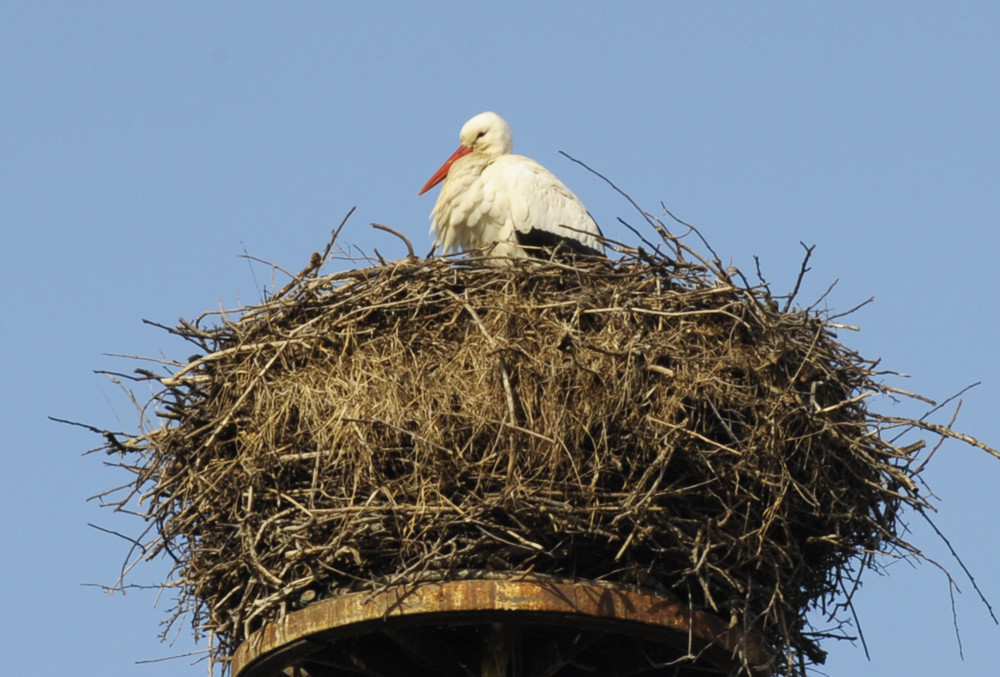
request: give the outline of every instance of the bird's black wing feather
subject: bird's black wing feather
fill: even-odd
[[[554,255],[573,256],[581,255],[592,256],[602,256],[603,253],[590,247],[571,237],[565,237],[547,230],[532,228],[527,231],[515,230],[516,242],[531,256],[548,259]]]

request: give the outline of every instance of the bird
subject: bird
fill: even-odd
[[[430,217],[434,246],[446,254],[459,249],[466,251],[480,249],[495,262],[532,257],[546,258],[582,255],[603,256],[603,237],[597,224],[576,195],[552,173],[533,159],[512,153],[513,142],[509,124],[496,113],[487,111],[474,116],[460,130],[460,145],[417,194],[422,195],[439,183],[444,182]]]

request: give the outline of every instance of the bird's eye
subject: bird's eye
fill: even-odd
[[[486,131],[485,130],[479,132],[476,138],[477,140],[481,138],[485,135]]]

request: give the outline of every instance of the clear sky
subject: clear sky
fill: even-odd
[[[85,500],[128,479],[82,452],[100,443],[94,435],[46,420],[51,415],[111,428],[137,421],[128,399],[94,369],[130,371],[137,365],[108,353],[186,358],[189,348],[141,319],[170,324],[213,307],[256,301],[272,281],[269,269],[240,257],[244,252],[297,271],[353,205],[359,207],[340,239],[391,258],[406,253],[396,239],[367,226],[375,220],[405,232],[424,253],[433,194],[417,198],[418,189],[458,144],[458,128],[473,114],[492,108],[511,122],[517,151],[541,161],[574,189],[612,238],[635,241],[614,219],[638,220],[621,196],[557,152],[562,149],[602,172],[651,212],[662,202],[679,217],[696,224],[723,257],[752,273],[755,255],[777,291],[789,291],[802,257],[800,241],[817,247],[801,298],[810,302],[839,279],[824,305],[839,312],[875,295],[850,321],[862,328],[841,340],[909,377],[891,383],[941,400],[980,380],[965,397],[956,427],[995,445],[1000,444],[1000,266],[1000,2],[965,2],[337,3],[75,2],[0,1],[0,202],[2,400],[0,674],[155,677],[206,674],[192,659],[135,665],[191,649],[187,627],[171,647],[155,639],[166,608],[151,591],[109,596],[86,583],[113,583],[128,544],[86,524],[135,533],[138,526]],[[855,603],[873,660],[851,643],[830,644],[827,675],[994,675],[1000,634],[959,569],[930,530],[915,518],[910,539],[955,573],[961,590],[955,604],[966,660],[960,660],[946,578],[932,567],[895,563],[884,576],[869,573]],[[940,500],[937,520],[994,605],[1000,609],[1000,460],[948,442],[936,453],[925,476]],[[154,562],[133,571],[133,583],[156,583],[164,567]],[[880,410],[910,416],[923,413],[909,404],[881,401]]]

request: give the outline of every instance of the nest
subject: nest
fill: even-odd
[[[959,435],[930,423],[880,416],[867,406],[869,394],[901,394],[881,381],[875,365],[837,341],[838,323],[818,311],[800,309],[708,261],[688,262],[676,245],[669,255],[635,250],[616,261],[530,262],[497,269],[474,259],[406,259],[320,276],[321,256],[268,301],[230,314],[207,314],[170,330],[197,345],[200,353],[159,373],[140,372],[160,385],[150,404],[157,412],[138,435],[109,434],[107,446],[134,475],[123,495],[105,502],[140,513],[151,525],[140,541],[148,558],[165,552],[175,563],[172,579],[179,591],[171,620],[190,614],[194,627],[214,633],[213,658],[224,660],[251,632],[314,599],[405,582],[492,576],[540,575],[611,582],[676,597],[749,629],[775,652],[775,671],[799,675],[824,656],[806,614],[823,607],[835,626],[849,610],[849,592],[878,552],[918,553],[901,538],[900,510],[930,507],[918,489],[917,451],[924,445],[897,446],[896,435],[914,427],[939,435]]]

